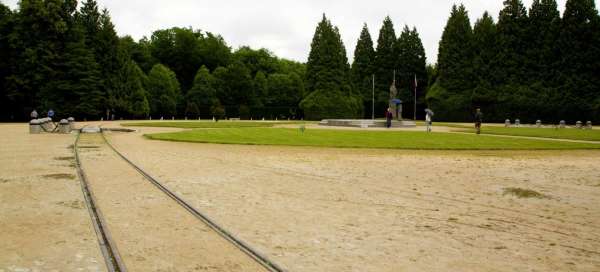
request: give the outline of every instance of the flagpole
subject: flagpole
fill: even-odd
[[[417,98],[417,78],[415,73],[414,88],[414,119],[416,122],[416,114],[417,108],[416,106],[417,102],[416,104]]]
[[[375,119],[374,114],[374,96],[375,82],[375,78],[373,73],[372,76],[372,120],[374,120]]]

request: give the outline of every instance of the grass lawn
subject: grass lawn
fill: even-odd
[[[366,131],[309,129],[302,133],[297,129],[275,128],[231,128],[227,129],[200,129],[171,133],[163,133],[144,135],[148,138],[158,140],[227,144],[270,145],[304,146],[327,147],[354,148],[416,149],[447,150],[545,150],[572,149],[600,149],[600,144],[591,144],[528,139],[506,138],[481,135],[442,133],[411,132],[405,131]]]
[[[483,135],[484,134],[505,135],[548,138],[580,140],[595,141],[600,141],[600,130],[591,130],[568,128],[563,129],[545,128],[538,128],[522,127],[518,128],[512,127],[508,128],[504,127],[492,127],[490,126],[486,127],[484,123],[482,130]],[[474,128],[458,130],[463,131],[474,132]]]
[[[142,122],[126,123],[122,124],[123,126],[142,127],[162,127],[185,128],[239,128],[262,127],[271,127],[277,125],[296,123],[300,124],[303,122],[271,122],[249,121],[221,121],[217,122],[207,121],[162,121],[158,122]]]

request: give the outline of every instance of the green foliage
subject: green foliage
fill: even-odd
[[[226,113],[225,109],[224,108],[220,103],[218,100],[216,100],[210,109],[211,113],[216,120],[222,119],[225,117]]]
[[[443,33],[439,44],[438,63],[438,70],[439,74],[438,79],[440,86],[444,88],[452,95],[465,95],[473,86],[473,73],[472,69],[473,53],[472,48],[473,38],[473,34],[467,12],[464,6],[453,6],[451,14]]]
[[[211,106],[218,100],[217,97],[215,87],[215,79],[210,73],[206,66],[202,66],[198,71],[194,80],[194,84],[192,88],[188,92],[186,96],[187,103],[192,103],[198,107],[198,112],[201,113],[201,109],[209,110],[210,106]]]
[[[362,104],[359,97],[352,92],[350,80],[350,71],[345,49],[338,30],[323,14],[323,18],[317,27],[312,42],[307,65],[306,78],[306,87],[309,94],[299,105],[304,110],[306,119],[341,118],[354,118],[362,115]]]
[[[407,149],[428,150],[544,150],[585,149],[599,149],[600,145],[594,144],[553,141],[530,139],[520,139],[470,134],[446,133],[433,133],[409,131],[367,131],[310,129],[302,133],[296,129],[274,128],[228,128],[226,129],[198,129],[172,133],[165,133],[144,135],[149,138],[159,140],[206,143],[261,145],[307,146],[322,147],[355,148]]]
[[[167,116],[173,116],[177,114],[177,102],[181,94],[179,83],[177,80],[175,73],[165,66],[157,63],[149,72],[146,87],[150,108],[150,114],[156,117]]]
[[[117,74],[117,84],[114,85],[115,89],[109,92],[109,97],[110,105],[114,113],[118,116],[129,118],[144,118],[148,116],[150,112],[150,107],[143,84],[145,76],[137,64],[131,60],[127,60],[123,66],[119,70]]]
[[[360,93],[365,104],[371,105],[372,97],[372,76],[374,72],[374,68],[375,52],[373,46],[373,42],[367,26],[365,23],[362,30],[354,52],[354,60],[351,69],[352,82],[359,93]]]
[[[339,91],[325,90],[316,90],[309,95],[300,103],[300,107],[305,111],[305,119],[310,120],[331,119],[354,118],[360,118],[363,112],[357,112],[362,106],[362,102],[358,96],[348,96]]]
[[[425,91],[427,88],[427,75],[425,50],[416,28],[411,29],[407,26],[405,26],[400,36],[395,44],[395,55],[397,56],[396,65],[396,76],[398,93],[398,97],[404,102],[403,108],[404,118],[412,118],[414,114],[414,109],[415,87],[415,78],[417,81],[416,85],[417,101],[417,108],[425,109]],[[417,111],[418,117],[424,114],[423,110]]]

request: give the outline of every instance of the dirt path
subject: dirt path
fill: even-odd
[[[118,149],[187,200],[292,271],[600,271],[600,192],[600,151],[553,151],[457,152],[311,148],[198,144],[151,141],[142,138],[142,134],[162,131],[156,128],[141,128],[140,132],[132,134],[113,134],[109,137]],[[545,198],[517,198],[503,193],[511,187],[535,190],[543,194]]]
[[[260,265],[210,229],[145,179],[112,151],[105,143],[100,134],[83,134],[80,143],[80,157],[83,168],[87,175],[90,186],[96,197],[97,204],[104,216],[113,239],[127,268],[132,271],[265,271]]]
[[[75,135],[60,135],[54,134],[30,135],[26,124],[1,124],[0,129],[0,271],[105,271],[106,267],[91,222],[74,165],[73,151],[70,147],[75,141]]]

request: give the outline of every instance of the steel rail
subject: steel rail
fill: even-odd
[[[205,214],[198,210],[167,188],[160,182],[131,161],[115,148],[106,138],[104,134],[104,129],[101,129],[101,133],[102,137],[108,146],[119,156],[135,169],[150,182],[184,208],[194,216],[216,232],[225,239],[268,270],[274,272],[283,272],[287,271],[263,254],[230,232],[225,229]]]
[[[80,140],[81,130],[80,130],[77,135],[73,148],[75,155],[75,164],[79,178],[82,190],[86,203],[98,240],[101,251],[105,260],[108,272],[126,272],[127,268],[121,258],[115,243],[112,239],[105,220],[100,210],[96,205],[96,199],[89,187],[86,175],[82,168],[79,156],[78,145]]]

